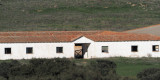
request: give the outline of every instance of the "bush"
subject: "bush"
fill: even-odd
[[[136,78],[130,77],[120,77],[120,79],[118,80],[138,80]]]
[[[89,63],[91,64],[83,65],[77,65],[73,67],[68,69],[61,73],[58,79],[61,80],[118,80],[118,76],[116,74],[115,67],[116,69],[116,64],[114,62],[106,60],[96,59],[98,60],[93,60]]]
[[[58,79],[59,80],[101,80],[101,75],[94,71],[84,67],[80,66],[78,67],[70,68],[70,69],[63,72],[61,74]]]
[[[106,60],[96,60],[96,62],[91,62],[91,64],[90,64],[93,69],[98,69],[101,73],[103,76],[107,75],[111,72],[115,74],[116,73],[115,68],[116,70],[116,64],[114,62]]]
[[[0,80],[7,80],[7,79],[1,76],[0,75]]]
[[[62,59],[57,58],[53,59],[34,59],[30,61],[30,63],[33,67],[35,71],[36,75],[42,76],[43,75],[50,75],[54,76],[58,75],[66,69],[67,69],[73,66],[73,65],[69,59],[64,59],[66,58]]]
[[[33,75],[35,75],[35,73],[34,68],[30,65],[23,64],[25,65],[20,65],[16,67],[14,67],[10,69],[10,74],[9,72],[10,76],[18,76],[29,77]]]
[[[90,62],[92,63],[85,65],[78,65],[71,61],[71,60],[63,58],[63,59],[56,58],[54,59],[35,59],[29,60],[29,63],[25,64],[19,63],[18,61],[4,62],[0,64],[0,77],[1,75],[4,79],[11,80],[118,80],[118,78],[116,74],[115,67],[116,69],[116,64],[113,62],[106,60],[94,60]]]
[[[99,59],[94,62],[91,62],[90,67],[91,65],[91,69],[95,70],[96,73],[100,73],[100,74],[102,78],[102,80],[117,80],[118,78],[116,72],[116,64],[114,62],[107,60]]]
[[[9,79],[9,73],[11,68],[17,66],[19,66],[20,63],[17,61],[14,60],[10,62],[4,62],[0,63],[0,76],[5,77],[3,78]]]
[[[146,69],[141,72],[137,74],[137,78],[139,78],[141,80],[160,80],[160,75],[159,77],[160,73],[160,69],[158,68],[148,68],[150,69]]]

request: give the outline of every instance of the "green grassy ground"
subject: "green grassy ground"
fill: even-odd
[[[118,57],[116,58],[107,58],[107,60],[109,60],[114,61],[117,65],[117,71],[118,75],[122,76],[123,77],[127,77],[131,78],[136,79],[136,77],[137,73],[138,73],[143,70],[149,68],[160,68],[160,58],[130,58]],[[74,60],[78,63],[86,64],[88,62],[92,60],[93,59],[89,60],[91,59],[87,60]]]
[[[149,68],[160,68],[160,58],[112,58],[114,59],[110,58],[109,60],[114,61],[117,65],[117,72],[120,76],[129,77],[136,78],[137,73],[138,73],[143,70]]]
[[[44,30],[107,30],[122,31],[135,28],[142,27],[155,24],[160,24],[160,10],[159,8],[160,0],[0,0],[0,31],[23,31]]]

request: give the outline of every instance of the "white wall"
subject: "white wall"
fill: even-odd
[[[24,59],[39,58],[51,58],[60,57],[60,58],[64,57],[69,58],[73,58],[74,56],[73,52],[74,53],[73,49],[74,51],[74,44],[70,43],[1,43],[0,46],[0,58],[1,60],[8,59]],[[33,54],[26,54],[26,47],[33,47]],[[63,47],[63,53],[56,53],[56,47]],[[11,48],[12,52],[11,54],[5,54],[4,48]]]
[[[81,37],[81,38],[73,42],[63,43],[0,43],[0,60],[11,59],[23,59],[40,58],[53,58],[57,57],[64,58],[62,57],[70,58],[74,58],[74,45],[77,43],[90,43],[89,47],[88,48],[88,52],[85,53],[84,58],[95,58],[112,57],[120,56],[127,57],[148,57],[148,54],[152,55],[152,57],[160,57],[160,52],[153,52],[152,49],[152,45],[160,45],[160,41],[137,41],[119,42],[95,42],[91,40],[84,37]],[[101,51],[102,46],[108,46],[109,48],[109,53],[102,53]],[[26,54],[26,47],[33,47],[33,54]],[[137,45],[138,47],[138,52],[131,52],[131,46],[133,45]],[[12,53],[10,54],[5,54],[4,49],[4,48],[8,48],[8,47],[12,49]],[[63,47],[63,53],[56,53],[56,47]]]
[[[120,57],[118,56],[127,57],[148,57],[148,53],[149,54],[153,57],[160,57],[160,52],[153,52],[152,49],[152,45],[160,45],[160,41],[130,41],[128,42],[96,42],[90,45],[92,46],[89,47],[89,51],[88,52],[90,56],[89,57],[89,58],[93,57],[92,58],[111,57],[117,57],[115,56]],[[107,53],[102,53],[101,51],[101,47],[103,46],[108,46],[109,48],[109,52]],[[131,50],[131,46],[133,45],[137,45],[138,47],[138,52],[132,52]]]

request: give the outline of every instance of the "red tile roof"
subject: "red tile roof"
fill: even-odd
[[[146,34],[141,34],[125,33],[120,32],[106,31],[33,31],[27,32],[29,31],[25,31],[23,32],[0,32],[0,43],[33,43],[50,42],[72,42],[77,39],[81,37],[82,36],[84,36],[96,42],[115,41],[155,41],[160,40],[160,37],[152,35]]]

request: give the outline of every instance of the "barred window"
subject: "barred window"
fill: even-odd
[[[11,48],[5,48],[5,54],[11,54]]]
[[[63,53],[63,47],[56,47],[56,52],[59,53]]]
[[[33,47],[27,47],[26,50],[27,55],[28,54],[32,54],[33,52]]]

